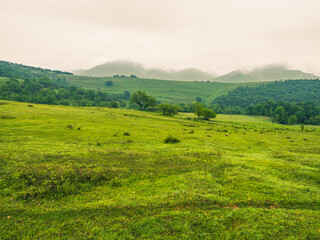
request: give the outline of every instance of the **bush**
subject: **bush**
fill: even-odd
[[[217,114],[212,110],[205,108],[203,104],[199,102],[194,102],[192,105],[192,107],[194,111],[195,115],[197,115],[199,121],[201,117],[206,120],[209,120],[211,118],[215,118]]]
[[[169,136],[164,139],[164,143],[170,144],[179,143],[180,141],[180,140],[176,138],[171,136],[170,134]]]
[[[158,105],[158,108],[161,112],[162,110],[163,115],[173,116],[177,114],[180,109],[181,108],[177,105],[170,104],[166,103],[161,103],[163,104]]]
[[[15,119],[15,117],[6,115],[1,115],[0,118],[3,119]]]
[[[112,86],[113,84],[113,82],[111,81],[106,81],[105,85],[106,83],[106,86]]]

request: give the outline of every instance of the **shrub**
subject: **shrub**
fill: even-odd
[[[181,141],[180,140],[176,138],[171,136],[170,134],[169,136],[164,139],[164,143],[171,144],[177,143]]]
[[[161,103],[163,104],[158,105],[158,108],[161,112],[162,110],[163,115],[173,116],[177,114],[180,109],[181,111],[181,108],[177,105],[170,104],[166,103]]]
[[[0,118],[3,119],[15,119],[15,117],[6,115],[1,115]]]
[[[112,86],[113,84],[113,82],[111,81],[106,81],[105,85],[106,83],[106,86]]]

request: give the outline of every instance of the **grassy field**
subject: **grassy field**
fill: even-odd
[[[65,107],[1,101],[0,110],[0,239],[206,239],[320,239],[320,127],[306,125],[305,132],[300,131],[300,126],[287,126],[271,123],[268,118],[228,115],[220,115],[212,122],[198,122],[187,119],[193,114],[182,114],[173,118],[154,113],[122,109]],[[179,139],[179,143],[165,145],[164,140],[169,134]]]
[[[159,100],[163,102],[182,103],[190,103],[194,101],[196,97],[201,97],[206,103],[210,104],[214,98],[228,93],[228,91],[232,90],[239,86],[256,86],[263,83],[225,83],[203,82],[170,81],[166,80],[143,79],[137,78],[111,78],[83,77],[77,76],[75,77],[69,77],[68,81],[75,86],[112,93],[123,93],[124,91],[128,91],[132,93],[139,90],[144,91],[148,94],[154,96]],[[105,82],[108,81],[113,81],[113,86],[106,87]]]

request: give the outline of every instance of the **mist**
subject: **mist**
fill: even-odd
[[[320,16],[318,12],[320,2],[315,0],[302,0],[264,1],[244,0],[240,1],[230,0],[226,1],[192,0],[119,0],[65,1],[55,0],[8,1],[0,0],[2,12],[0,16],[0,58],[3,60],[41,67],[71,71],[77,69],[88,69],[100,64],[110,61],[125,59],[140,63],[149,68],[159,68],[167,70],[179,70],[187,68],[196,68],[211,73],[224,74],[236,69],[252,68],[269,64],[285,64],[291,69],[297,69],[320,75],[320,44]]]

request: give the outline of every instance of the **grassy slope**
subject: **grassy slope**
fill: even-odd
[[[131,239],[136,238],[191,239],[318,239],[320,234],[320,148],[320,128],[313,126],[306,126],[311,132],[300,132],[298,126],[284,126],[270,123],[268,118],[256,117],[219,115],[214,122],[204,123],[187,120],[188,114],[170,118],[159,114],[119,109],[89,108],[37,105],[28,108],[26,103],[9,102],[0,106],[0,204],[0,238],[45,239],[51,238],[78,239],[90,238],[99,239]],[[182,141],[177,144],[164,144],[163,140],[170,133]],[[16,118],[3,120],[9,116]]]
[[[155,96],[159,100],[165,102],[173,102],[175,103],[180,102],[191,103],[198,96],[202,98],[209,104],[215,98],[224,94],[240,85],[239,83],[224,83],[202,82],[171,81],[167,80],[142,79],[138,78],[109,78],[81,77],[77,76],[68,78],[71,83],[77,86],[86,88],[114,93],[121,93],[127,90],[132,93],[138,90],[144,91],[148,94]],[[242,83],[241,86],[255,86],[262,83]],[[114,86],[108,87],[105,86],[105,81],[113,81]]]

